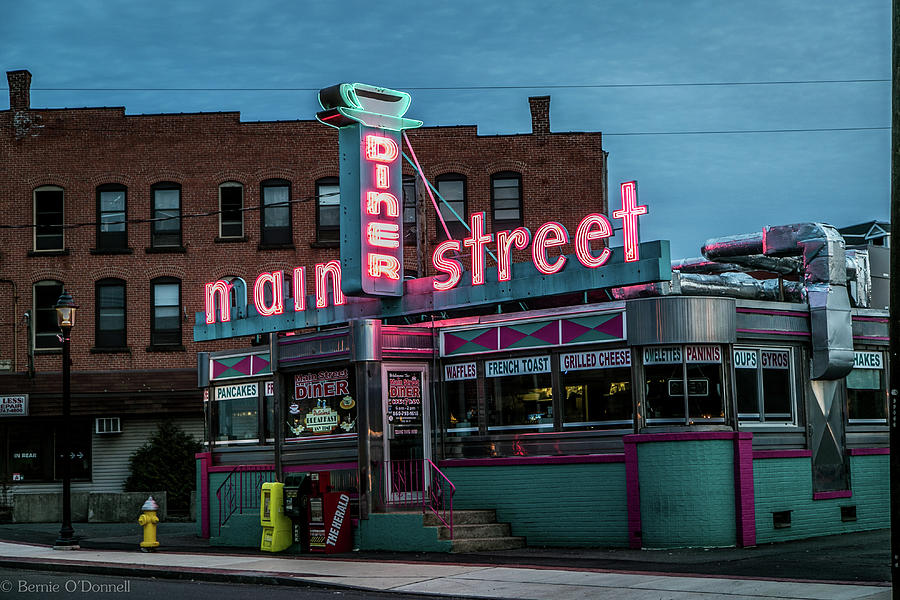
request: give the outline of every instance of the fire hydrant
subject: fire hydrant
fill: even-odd
[[[143,512],[138,521],[139,525],[143,527],[143,540],[140,544],[141,551],[146,552],[150,552],[160,545],[156,538],[157,523],[159,519],[156,513],[159,507],[151,495],[141,508]]]

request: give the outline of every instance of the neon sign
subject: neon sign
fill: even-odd
[[[403,292],[403,255],[401,210],[402,180],[400,133],[403,129],[421,126],[422,122],[402,118],[409,105],[410,97],[406,93],[363,84],[340,84],[320,91],[319,98],[323,110],[316,115],[320,122],[339,129],[341,210],[340,231],[342,277],[340,284],[343,293],[349,295],[401,296]]]
[[[623,229],[625,256],[625,262],[634,262],[639,260],[638,244],[639,240],[638,231],[638,216],[649,213],[647,206],[637,206],[637,181],[621,183],[622,209],[612,212],[612,217],[623,219]]]

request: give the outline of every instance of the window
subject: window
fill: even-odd
[[[181,188],[178,184],[169,182],[157,183],[151,188],[152,198],[152,225],[151,246],[155,248],[160,247],[180,247],[182,243],[181,216]]]
[[[500,172],[491,176],[491,194],[493,231],[510,230],[523,225],[522,212],[522,195],[521,174],[514,172]]]
[[[631,354],[629,348],[570,353],[560,355],[560,378],[563,395],[563,428],[595,429],[631,426],[633,422],[631,383]]]
[[[340,241],[340,188],[338,178],[330,177],[321,179],[316,182],[317,210],[317,242],[332,242],[336,243]]]
[[[56,349],[62,347],[58,337],[60,333],[55,307],[63,290],[62,282],[50,280],[36,282],[33,287],[33,324],[34,350],[41,350]]]
[[[404,177],[402,185],[403,201],[403,235],[404,245],[413,246],[417,245],[417,232],[416,228],[417,216],[417,204],[416,179],[413,177]]]
[[[127,188],[119,184],[108,184],[97,187],[97,222],[96,243],[98,249],[127,249]]]
[[[290,184],[285,180],[271,179],[261,183],[261,202],[262,206],[261,225],[261,245],[292,245],[290,190]]]
[[[240,183],[232,182],[228,182],[219,186],[220,216],[220,229],[219,234],[221,238],[243,238],[243,187]]]
[[[721,347],[713,345],[671,346],[649,347],[643,348],[643,365],[645,384],[647,424],[678,423],[688,425],[698,422],[724,422],[724,403]]]
[[[250,440],[259,440],[259,390],[261,382],[233,384],[215,387],[212,391],[211,418],[214,440],[219,441]]]
[[[467,233],[466,224],[468,220],[466,188],[466,179],[464,175],[453,173],[441,175],[436,178],[436,186],[440,195],[444,201],[439,203],[440,214],[446,224],[452,239],[463,239]],[[438,239],[443,240],[447,238],[443,226],[439,221],[436,225]]]
[[[125,281],[118,279],[105,279],[98,281],[95,285],[95,304],[96,308],[95,331],[95,347],[100,348],[126,348],[126,286]]]
[[[40,422],[0,424],[0,439],[9,440],[0,449],[0,473],[4,474],[5,480],[1,483],[20,483],[51,482],[62,477],[62,460],[69,460],[70,474],[73,479],[89,480],[91,476],[91,442],[92,422],[88,420],[74,418],[65,424],[56,426],[51,422]],[[62,438],[64,428],[69,438],[70,454],[65,458],[61,452],[64,442]]]
[[[445,413],[445,428],[450,435],[472,435],[478,432],[477,383],[477,371],[475,362],[466,363],[448,364],[444,366],[444,374],[443,395],[446,408]]]
[[[734,352],[735,384],[737,395],[738,418],[743,422],[754,421],[762,423],[774,423],[785,424],[794,422],[793,362],[791,350],[774,348],[768,349],[735,347]]]
[[[230,286],[229,296],[230,302],[230,313],[232,319],[243,317],[245,313],[247,305],[247,291],[246,284],[243,279],[233,276],[227,276],[223,278]],[[265,292],[266,290],[267,305],[271,305],[271,288],[266,285]],[[285,295],[289,295],[289,291],[285,288]]]
[[[62,188],[54,186],[44,186],[34,190],[34,216],[35,234],[34,245],[35,251],[57,251],[64,250],[63,226],[64,220],[64,193]]]
[[[485,361],[486,391],[488,415],[488,430],[553,429],[553,401],[550,356],[534,356],[518,358]]]
[[[335,368],[302,372],[295,375],[293,400],[289,400],[286,410],[282,412],[285,427],[284,434],[287,441],[293,441],[330,435],[357,434],[357,403],[355,399],[354,381],[352,373],[345,367]]]
[[[174,278],[159,278],[151,281],[152,304],[151,311],[151,346],[180,346],[182,342],[181,333],[181,312],[180,281]]]
[[[887,420],[887,393],[883,352],[866,352],[856,351],[854,368],[846,378],[848,405],[848,415],[850,423],[860,424],[871,423],[884,424]]]

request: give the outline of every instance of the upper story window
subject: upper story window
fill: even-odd
[[[243,187],[240,183],[232,182],[227,182],[219,186],[219,197],[220,221],[219,236],[222,238],[240,238],[244,236],[243,227]]]
[[[884,356],[883,352],[870,352],[856,351],[854,368],[846,378],[848,405],[848,415],[850,423],[861,424],[871,423],[876,424],[885,424],[887,420],[887,402],[888,398],[885,373]]]
[[[290,184],[287,180],[271,179],[262,182],[261,187],[261,245],[287,245],[292,244],[291,209],[290,198]]]
[[[335,177],[328,177],[317,180],[316,184],[317,208],[317,242],[340,242],[340,192],[339,179]]]
[[[64,250],[63,226],[64,222],[64,192],[61,187],[53,186],[43,186],[34,190],[34,197],[33,201],[35,233],[34,246],[35,251],[49,251]]]
[[[151,346],[178,346],[182,344],[181,327],[181,283],[177,278],[163,277],[151,280],[151,295],[152,299],[151,314]]]
[[[152,208],[151,247],[180,247],[182,243],[181,212],[181,187],[178,183],[163,182],[153,185],[151,189],[152,199]]]
[[[743,422],[786,424],[795,422],[795,402],[792,351],[788,348],[760,348],[734,347],[735,385],[737,396],[738,419]]]
[[[100,348],[123,348],[127,345],[126,338],[126,284],[124,280],[111,278],[97,281],[95,285],[95,347]]]
[[[515,172],[500,172],[491,176],[491,195],[493,231],[510,230],[523,225],[522,210],[522,179],[520,174]]]
[[[33,326],[34,350],[41,350],[56,349],[61,347],[61,343],[58,337],[60,333],[55,307],[63,290],[63,283],[55,280],[37,281],[33,287]]]
[[[643,348],[642,360],[645,383],[647,424],[681,424],[688,425],[698,422],[724,423],[724,397],[722,348],[717,345],[681,345],[675,346],[656,346]]]
[[[116,184],[108,184],[97,187],[97,220],[96,243],[98,249],[127,249],[127,189],[124,185]]]
[[[402,183],[403,205],[403,233],[404,245],[410,245],[415,246],[417,242],[417,231],[416,227],[417,219],[417,208],[416,179],[413,177],[404,177]]]
[[[440,195],[444,201],[439,204],[440,214],[450,234],[453,239],[463,239],[467,233],[466,224],[468,219],[466,183],[466,176],[456,173],[442,174],[436,178],[436,186]],[[436,222],[437,232],[437,239],[441,240],[446,239],[446,234],[442,225]]]

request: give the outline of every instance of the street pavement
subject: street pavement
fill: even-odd
[[[187,578],[223,582],[311,585],[395,593],[431,594],[457,598],[508,598],[564,600],[571,598],[646,600],[663,598],[712,600],[771,599],[890,599],[889,530],[883,530],[762,546],[747,549],[633,550],[530,549],[472,554],[355,553],[338,556],[270,554],[251,549],[213,547],[195,535],[193,523],[160,523],[160,550],[154,553],[139,552],[140,528],[135,524],[74,524],[82,550],[61,552],[50,547],[58,532],[58,524],[0,524],[0,561],[0,566],[127,577]]]

